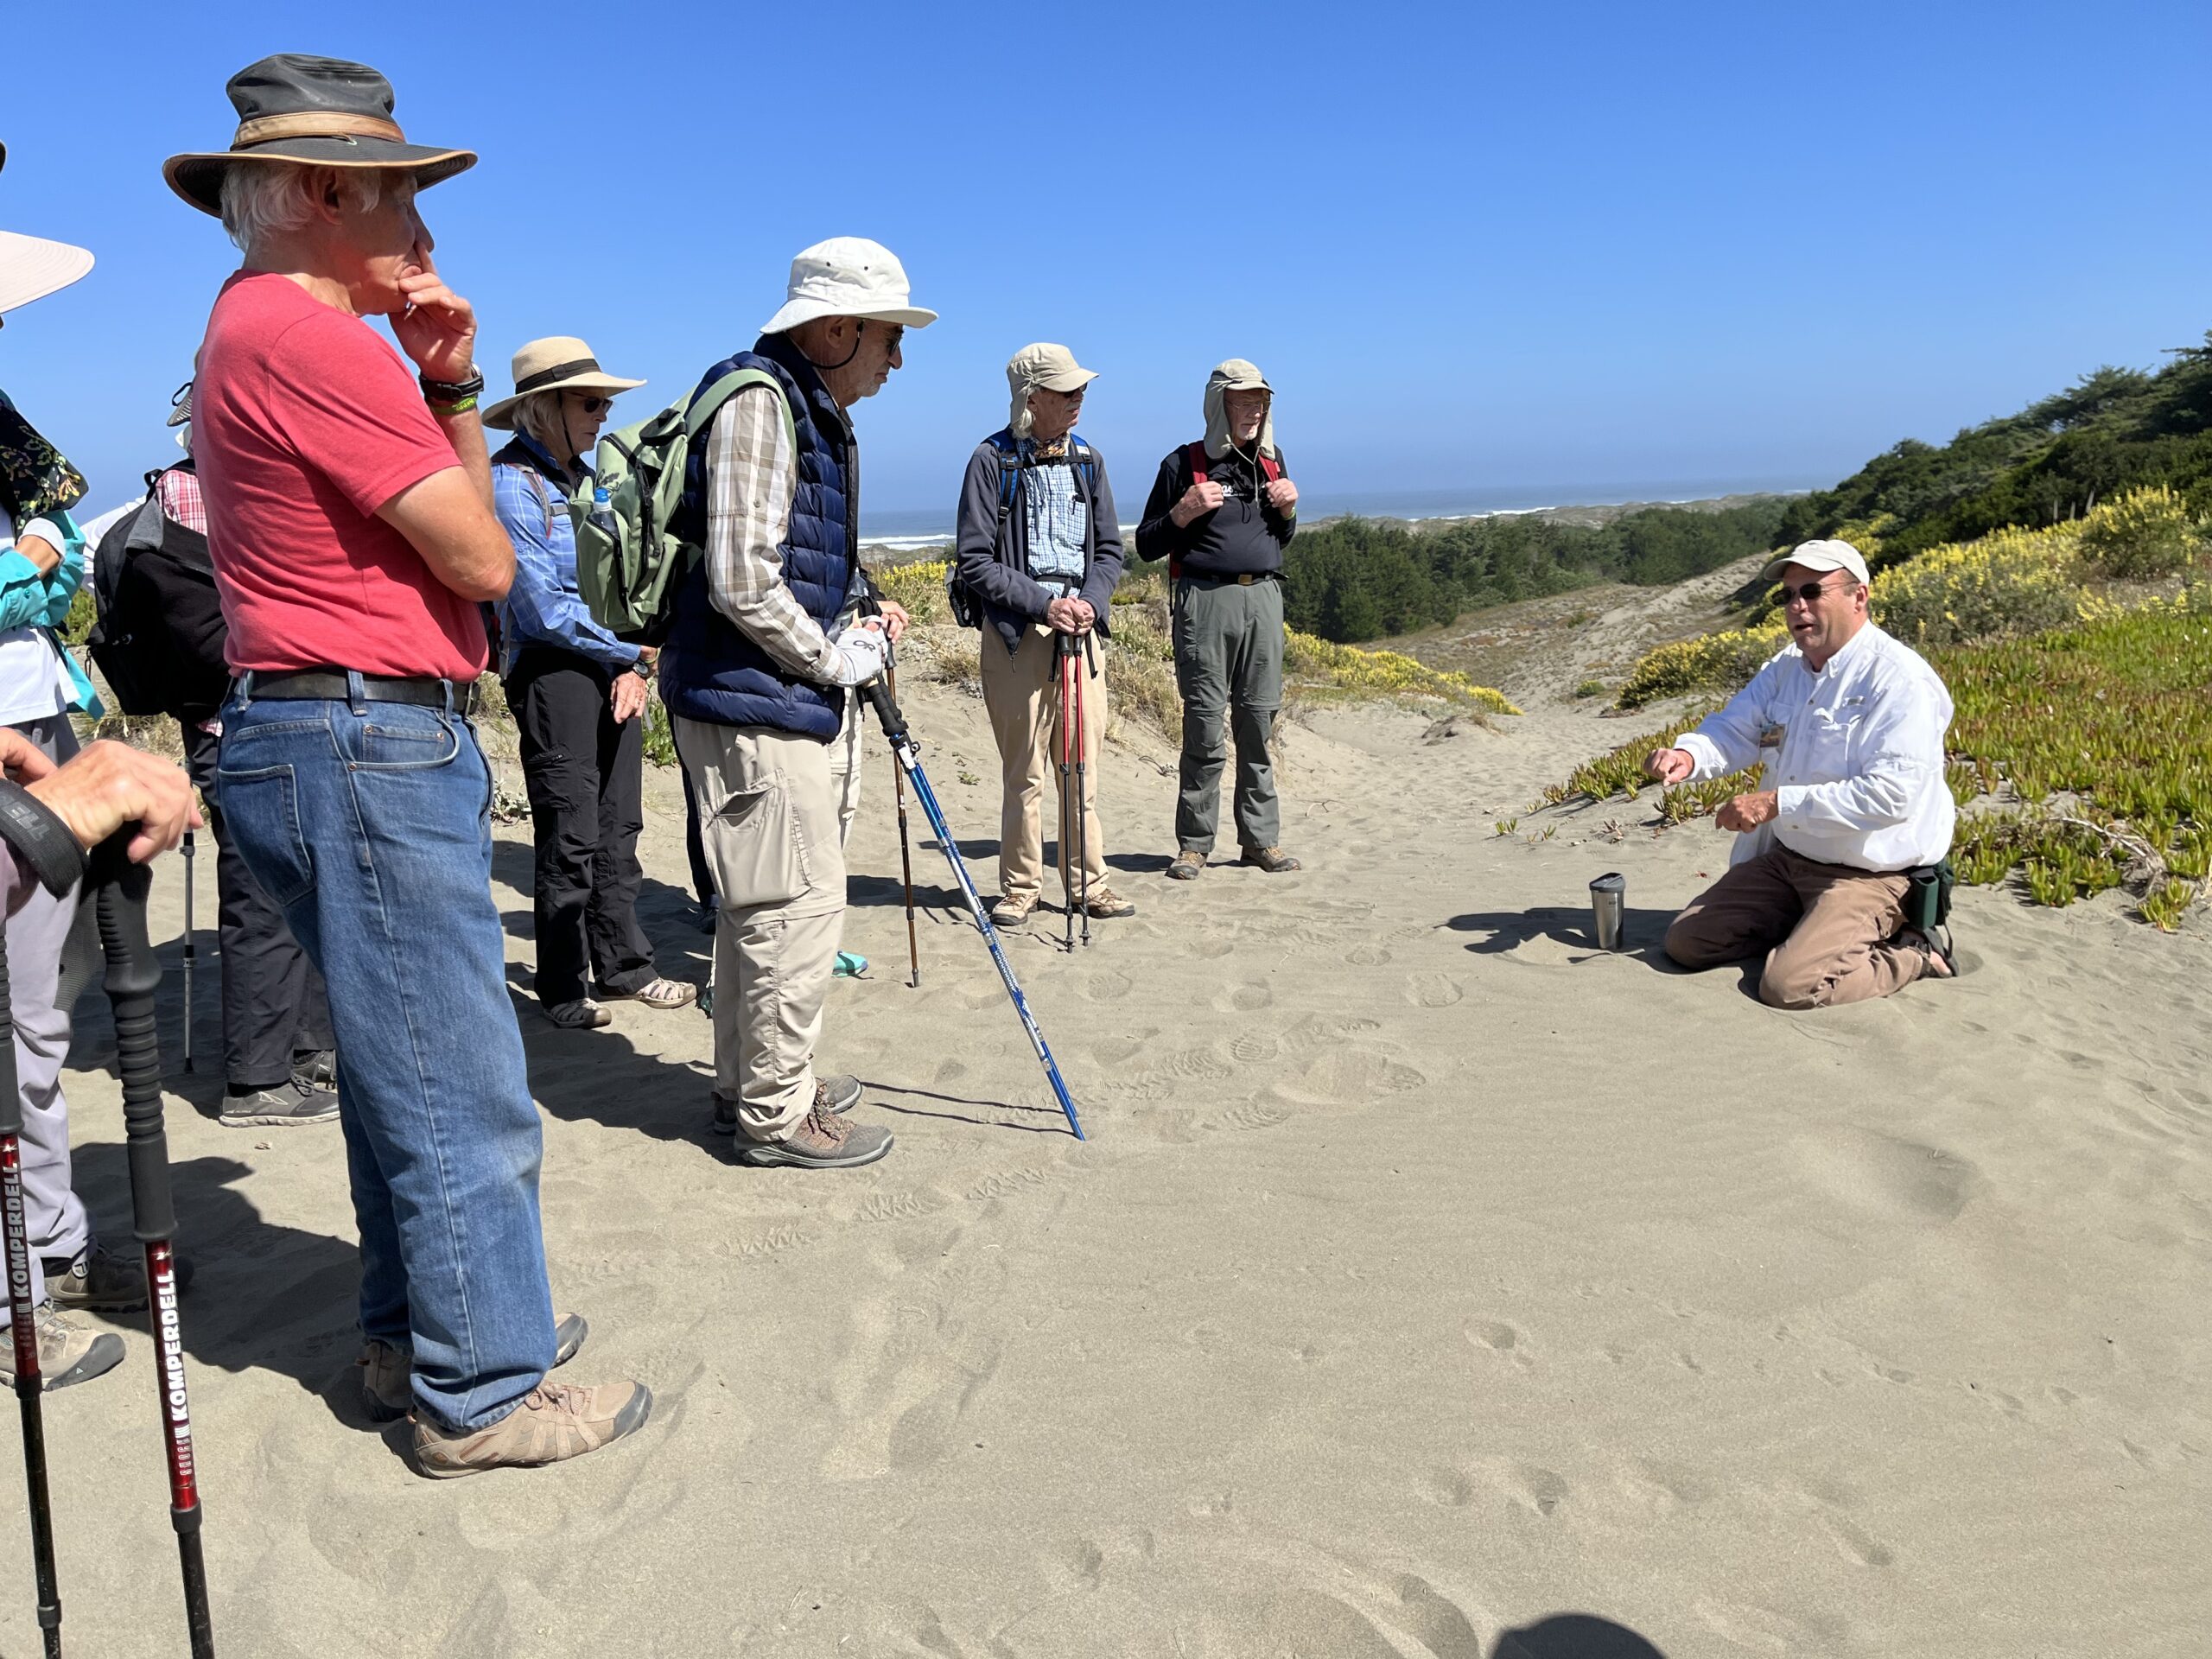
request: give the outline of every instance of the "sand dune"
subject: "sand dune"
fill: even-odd
[[[336,1130],[228,1133],[207,1118],[218,1084],[184,1077],[170,1116],[185,1241],[200,1271],[186,1308],[218,1629],[228,1654],[475,1656],[1437,1656],[1628,1654],[1553,1616],[1597,1615],[1667,1655],[2177,1656],[2212,1619],[2207,1128],[2212,1127],[2212,942],[2153,935],[2107,900],[2055,914],[1980,891],[1961,896],[1963,979],[1815,1017],[1765,1010],[1732,973],[1677,976],[1655,957],[1660,926],[1726,854],[1705,826],[1653,837],[1633,807],[1529,817],[1536,790],[1622,728],[1555,705],[1499,730],[1424,742],[1422,715],[1377,709],[1316,715],[1286,740],[1287,836],[1308,868],[1283,880],[1221,865],[1189,887],[1162,881],[1173,798],[1155,744],[1105,757],[1109,851],[1141,911],[1071,957],[1044,916],[1013,951],[1094,1138],[1069,1139],[977,939],[949,913],[942,860],[921,846],[923,988],[907,988],[887,758],[874,747],[847,940],[875,969],[835,989],[824,1060],[861,1075],[899,1148],[869,1170],[828,1176],[734,1168],[707,1129],[706,1020],[622,1006],[607,1032],[560,1033],[522,1013],[546,1125],[545,1211],[557,1300],[594,1321],[579,1375],[639,1374],[665,1403],[634,1446],[560,1470],[433,1484],[415,1478],[353,1410],[351,1226]],[[124,1372],[48,1401],[72,1650],[126,1656],[182,1648],[143,1334]],[[928,764],[988,887],[995,800],[988,735],[976,701],[944,690],[912,697]],[[680,920],[680,792],[654,779],[645,916],[672,971],[702,974],[705,941]],[[88,1192],[119,1240],[125,1211],[115,1085],[91,1070],[70,1074]],[[35,1650],[16,1448],[0,1452],[0,1649]],[[1584,886],[1608,868],[1627,874],[1630,951],[1591,949]],[[529,961],[526,837],[506,830],[498,869],[517,976]],[[175,865],[157,883],[162,937],[180,917]],[[105,1051],[92,997],[79,1039],[87,1065]],[[202,988],[200,1052],[218,1047],[213,985]]]

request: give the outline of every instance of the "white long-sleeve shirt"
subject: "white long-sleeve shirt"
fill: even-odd
[[[1956,808],[1945,779],[1943,738],[1955,710],[1951,696],[1933,669],[1916,652],[1869,622],[1816,674],[1793,642],[1765,664],[1745,689],[1677,744],[1697,762],[1694,779],[1709,779],[1764,761],[1764,787],[1776,791],[1778,810],[1770,829],[1781,843],[1808,858],[1874,871],[1894,872],[1936,863],[1949,850]],[[1764,836],[1741,836],[1734,862],[1763,850]]]

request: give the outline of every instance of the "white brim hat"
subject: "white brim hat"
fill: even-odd
[[[1793,564],[1817,574],[1839,570],[1848,572],[1860,586],[1869,583],[1868,568],[1859,552],[1849,543],[1837,538],[1807,541],[1789,552],[1770,562],[1761,572],[1761,581],[1774,582],[1786,568]]]
[[[937,312],[909,304],[911,289],[901,263],[883,245],[865,238],[832,238],[802,251],[791,263],[785,302],[759,331],[764,334],[783,334],[816,318],[842,315],[920,328],[937,320]]]
[[[3,314],[73,284],[91,271],[95,257],[87,250],[60,242],[0,230],[0,314]]]

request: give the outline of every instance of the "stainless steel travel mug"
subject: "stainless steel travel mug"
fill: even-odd
[[[1599,949],[1614,952],[1623,949],[1625,877],[1618,873],[1609,873],[1590,882],[1595,938]]]

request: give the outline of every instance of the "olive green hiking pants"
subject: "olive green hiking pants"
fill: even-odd
[[[1176,834],[1180,849],[1206,854],[1213,849],[1220,807],[1221,780],[1228,741],[1233,733],[1236,753],[1233,810],[1239,845],[1254,849],[1274,848],[1280,841],[1280,817],[1268,746],[1274,716],[1281,706],[1285,639],[1281,584],[1275,579],[1258,579],[1249,585],[1214,578],[1184,577],[1173,582],[1172,619],[1174,664],[1184,709]]]

